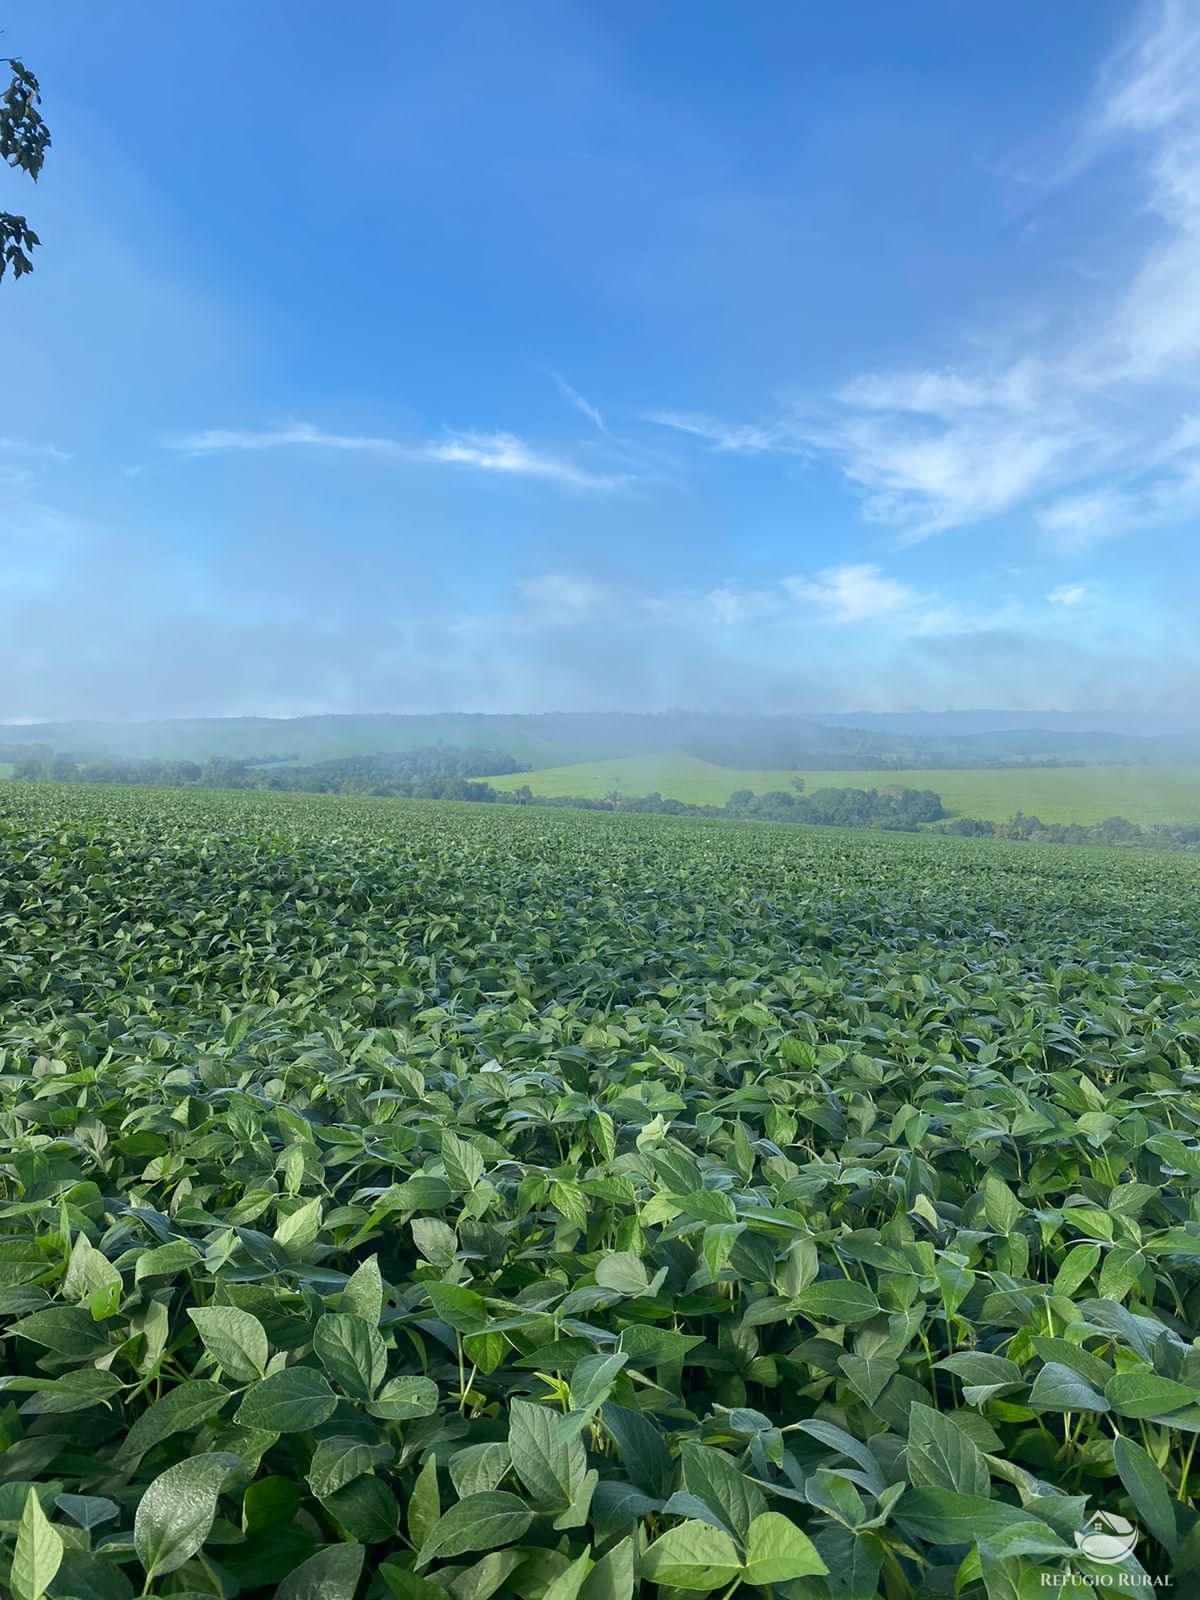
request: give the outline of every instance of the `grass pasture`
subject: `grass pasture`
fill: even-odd
[[[1198,859],[601,813],[306,796],[11,784],[0,793],[0,1585],[19,1600],[672,1600],[707,1595],[740,1600],[1013,1600],[1117,1575],[1138,1591],[1170,1572],[1181,1595],[1200,1584],[1200,1358],[1200,957],[1195,938]],[[1118,1565],[1091,1566],[1075,1541],[1099,1509],[1136,1524],[1140,1542]]]
[[[1200,767],[1108,767],[878,771],[776,771],[729,769],[673,752],[660,757],[640,757],[583,763],[488,779],[497,790],[511,790],[525,783],[537,794],[601,797],[614,790],[634,796],[658,790],[664,797],[699,804],[722,805],[735,790],[747,788],[759,793],[788,787],[792,777],[803,777],[809,790],[825,787],[875,788],[890,782],[937,791],[950,812],[995,821],[1004,821],[1020,810],[1049,822],[1093,824],[1118,814],[1142,825],[1200,822]]]

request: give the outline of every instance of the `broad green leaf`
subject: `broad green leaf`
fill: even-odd
[[[254,1384],[248,1389],[234,1418],[242,1426],[277,1433],[310,1431],[328,1420],[337,1408],[337,1398],[324,1377],[313,1369],[304,1367],[288,1367]]]
[[[706,1593],[730,1582],[739,1574],[742,1565],[738,1550],[730,1536],[701,1521],[685,1521],[668,1530],[646,1550],[641,1563],[641,1574],[663,1587]]]
[[[350,1436],[335,1436],[319,1439],[307,1471],[308,1482],[313,1494],[321,1500],[333,1495],[354,1479],[393,1459],[394,1451],[387,1443],[371,1444]]]
[[[72,1250],[62,1288],[63,1295],[68,1299],[87,1302],[96,1292],[114,1291],[119,1298],[123,1286],[120,1272],[100,1251],[93,1247],[85,1234],[81,1232],[77,1237]]]
[[[420,1548],[430,1536],[441,1515],[436,1456],[430,1454],[417,1476],[407,1510],[407,1529],[410,1541],[416,1548]]]
[[[902,1495],[895,1513],[896,1520],[918,1537],[936,1545],[972,1544],[1016,1528],[1028,1527],[1061,1546],[1052,1529],[1021,1508],[999,1500],[935,1489],[916,1489]]]
[[[725,1528],[742,1542],[746,1539],[752,1521],[766,1509],[766,1501],[761,1491],[724,1451],[687,1441],[682,1445],[680,1455],[684,1484],[687,1490],[705,1503],[716,1514]]]
[[[439,1398],[437,1386],[431,1379],[424,1377],[401,1376],[386,1382],[365,1409],[370,1415],[392,1421],[405,1421],[432,1415],[438,1410]]]
[[[24,1317],[10,1326],[9,1333],[31,1341],[59,1355],[79,1361],[93,1359],[107,1351],[109,1336],[95,1321],[88,1310],[81,1307],[56,1306]]]
[[[905,1458],[909,1480],[915,1488],[950,1490],[961,1494],[988,1497],[990,1478],[983,1456],[969,1437],[946,1416],[923,1404],[912,1404],[909,1415],[909,1430]]]
[[[246,1534],[253,1534],[292,1520],[299,1506],[301,1488],[299,1484],[280,1475],[256,1480],[247,1486],[243,1496],[242,1509],[242,1525]]]
[[[224,1385],[208,1380],[188,1380],[171,1389],[137,1418],[116,1452],[114,1460],[125,1467],[134,1466],[146,1452],[162,1440],[177,1433],[197,1431],[203,1423],[218,1415],[231,1397]]]
[[[986,1175],[983,1187],[984,1201],[984,1213],[989,1227],[998,1234],[1007,1235],[1013,1231],[1023,1213],[1024,1209],[1013,1193],[999,1176],[990,1171]]]
[[[807,1535],[783,1514],[769,1511],[756,1516],[750,1527],[746,1540],[745,1581],[751,1585],[762,1586],[790,1582],[805,1576],[822,1575],[829,1570]]]
[[[570,1385],[570,1402],[573,1410],[590,1413],[607,1399],[617,1377],[630,1358],[623,1352],[613,1355],[589,1357],[579,1362],[572,1371]]]
[[[702,1344],[704,1339],[697,1335],[686,1335],[671,1329],[643,1324],[632,1324],[621,1331],[619,1350],[633,1367],[640,1369],[654,1368],[684,1361],[690,1352]]]
[[[35,1490],[31,1487],[26,1496],[24,1509],[20,1520],[12,1562],[10,1580],[15,1600],[40,1600],[56,1576],[63,1559],[64,1547],[62,1537],[47,1519]]]
[[[599,1558],[586,1578],[580,1593],[580,1600],[634,1600],[635,1570],[634,1544],[632,1537],[626,1537],[604,1555]]]
[[[378,1325],[382,1316],[384,1300],[383,1285],[377,1256],[373,1255],[362,1262],[349,1277],[344,1288],[339,1310],[362,1317],[374,1327]]]
[[[589,1545],[570,1565],[553,1580],[543,1593],[542,1600],[578,1600],[584,1583],[593,1566]]]
[[[869,1406],[873,1406],[887,1385],[899,1370],[896,1360],[882,1357],[869,1358],[856,1354],[849,1354],[839,1358],[838,1365],[853,1390]]]
[[[134,1523],[134,1546],[149,1581],[183,1566],[202,1546],[214,1523],[220,1490],[231,1471],[240,1465],[237,1458],[221,1452],[196,1455],[166,1470],[149,1484],[138,1505]]]
[[[1055,1294],[1070,1298],[1076,1291],[1094,1272],[1099,1262],[1101,1253],[1099,1245],[1091,1243],[1082,1243],[1074,1246],[1067,1252],[1058,1269],[1053,1285]]]
[[[630,1252],[615,1251],[605,1255],[597,1265],[595,1275],[597,1284],[625,1296],[637,1296],[646,1292],[650,1284],[650,1278],[640,1257]]]
[[[617,1441],[627,1478],[647,1496],[662,1499],[669,1493],[674,1469],[670,1454],[662,1435],[651,1419],[640,1412],[611,1403],[604,1405],[602,1413],[603,1423]]]
[[[534,1514],[517,1496],[502,1490],[468,1496],[450,1507],[440,1518],[424,1539],[417,1558],[417,1568],[424,1567],[437,1557],[448,1558],[474,1551],[495,1549],[521,1538],[531,1525]]]
[[[455,1230],[439,1219],[427,1217],[414,1217],[409,1226],[417,1249],[424,1258],[443,1271],[453,1264],[457,1256],[458,1242]]]
[[[490,1441],[465,1447],[450,1458],[449,1469],[451,1480],[460,1498],[476,1493],[489,1491],[497,1488],[511,1469],[512,1463],[508,1445],[501,1441]]]
[[[379,1572],[387,1587],[386,1592],[395,1600],[443,1600],[447,1592],[444,1588],[392,1562],[387,1562],[380,1567]]]
[[[461,1286],[439,1283],[428,1283],[426,1288],[436,1316],[460,1333],[470,1334],[483,1332],[487,1326],[488,1316],[486,1303],[478,1293]]]
[[[483,1178],[485,1168],[483,1160],[474,1146],[449,1130],[444,1130],[441,1137],[441,1153],[448,1177],[458,1192],[471,1191]]]
[[[275,1592],[274,1600],[354,1600],[366,1553],[362,1544],[339,1544],[318,1552],[300,1565],[281,1582]]]
[[[1141,1519],[1153,1535],[1173,1557],[1178,1547],[1175,1515],[1169,1491],[1161,1470],[1139,1444],[1122,1435],[1114,1441],[1114,1458],[1121,1481],[1133,1502]]]
[[[518,1567],[524,1568],[528,1573],[530,1565],[530,1553],[519,1548],[508,1548],[489,1553],[459,1573],[452,1581],[449,1591],[454,1600],[488,1600],[502,1588]],[[435,1587],[435,1600],[443,1591]]]
[[[1066,1411],[1091,1411],[1102,1413],[1109,1410],[1110,1402],[1073,1369],[1056,1362],[1047,1362],[1038,1374],[1032,1386],[1029,1397],[1030,1405],[1037,1410]]]
[[[55,1379],[39,1383],[38,1391],[22,1404],[21,1411],[26,1415],[67,1414],[89,1409],[97,1405],[108,1403],[126,1387],[119,1377],[110,1372],[90,1367],[65,1371]]]
[[[400,1522],[400,1505],[387,1479],[363,1473],[322,1499],[323,1508],[342,1533],[353,1541],[365,1545],[390,1544],[397,1534]]]
[[[120,1508],[117,1503],[104,1497],[64,1493],[56,1496],[55,1505],[80,1527],[90,1531],[120,1516]]]
[[[207,1352],[234,1383],[245,1384],[263,1376],[269,1359],[269,1346],[266,1332],[258,1318],[248,1312],[232,1306],[215,1306],[203,1308],[189,1308],[188,1315],[196,1327]]]
[[[383,1340],[375,1325],[353,1314],[328,1312],[318,1319],[313,1332],[314,1351],[332,1382],[353,1398],[370,1401],[386,1374],[387,1358]]]
[[[811,1283],[794,1298],[793,1308],[815,1322],[842,1325],[854,1325],[868,1320],[880,1311],[879,1304],[872,1292],[863,1284],[846,1279],[826,1279]]]
[[[301,1255],[314,1243],[318,1236],[322,1225],[323,1209],[321,1199],[315,1198],[299,1206],[280,1221],[274,1233],[275,1242],[290,1255]]]
[[[1166,1415],[1200,1401],[1200,1391],[1149,1371],[1130,1370],[1116,1375],[1106,1384],[1105,1397],[1116,1412],[1125,1417],[1142,1418]]]
[[[523,1400],[514,1400],[509,1407],[508,1445],[514,1469],[536,1504],[548,1508],[561,1509],[571,1504],[581,1486],[587,1471],[586,1452],[579,1436],[563,1437],[558,1427],[558,1419],[548,1407]]]

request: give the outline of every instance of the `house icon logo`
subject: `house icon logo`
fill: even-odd
[[[1139,1532],[1128,1520],[1114,1513],[1098,1511],[1084,1530],[1075,1534],[1075,1542],[1080,1551],[1091,1560],[1101,1564],[1119,1563],[1133,1551],[1138,1541]]]

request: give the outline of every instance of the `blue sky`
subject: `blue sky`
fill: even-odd
[[[0,207],[26,211],[44,241],[33,276],[0,284],[0,719],[360,710],[1114,708],[1186,712],[1200,700],[1200,556],[1200,13],[1190,4],[1087,0],[849,0],[843,5],[615,0],[407,5],[214,0],[200,8],[123,0],[5,0],[0,45],[39,72],[54,141],[40,184],[0,175]]]

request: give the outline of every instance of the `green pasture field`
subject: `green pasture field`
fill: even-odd
[[[488,778],[495,789],[509,791],[526,783],[536,795],[602,797],[613,791],[635,796],[652,792],[690,803],[721,805],[739,788],[759,793],[788,788],[792,777],[803,777],[808,790],[825,787],[873,788],[889,783],[936,790],[950,812],[1001,822],[1020,810],[1048,822],[1092,824],[1118,814],[1140,824],[1200,822],[1200,767],[1109,767],[879,771],[782,771],[729,769],[679,753],[593,762]]]
[[[0,1592],[20,1600],[686,1600],[1020,1599],[1049,1592],[1196,1592],[1200,1581],[1200,1349],[1200,861],[1193,858],[611,813],[286,795],[5,784],[0,806]],[[1134,1538],[1086,1553],[1099,1511]]]

